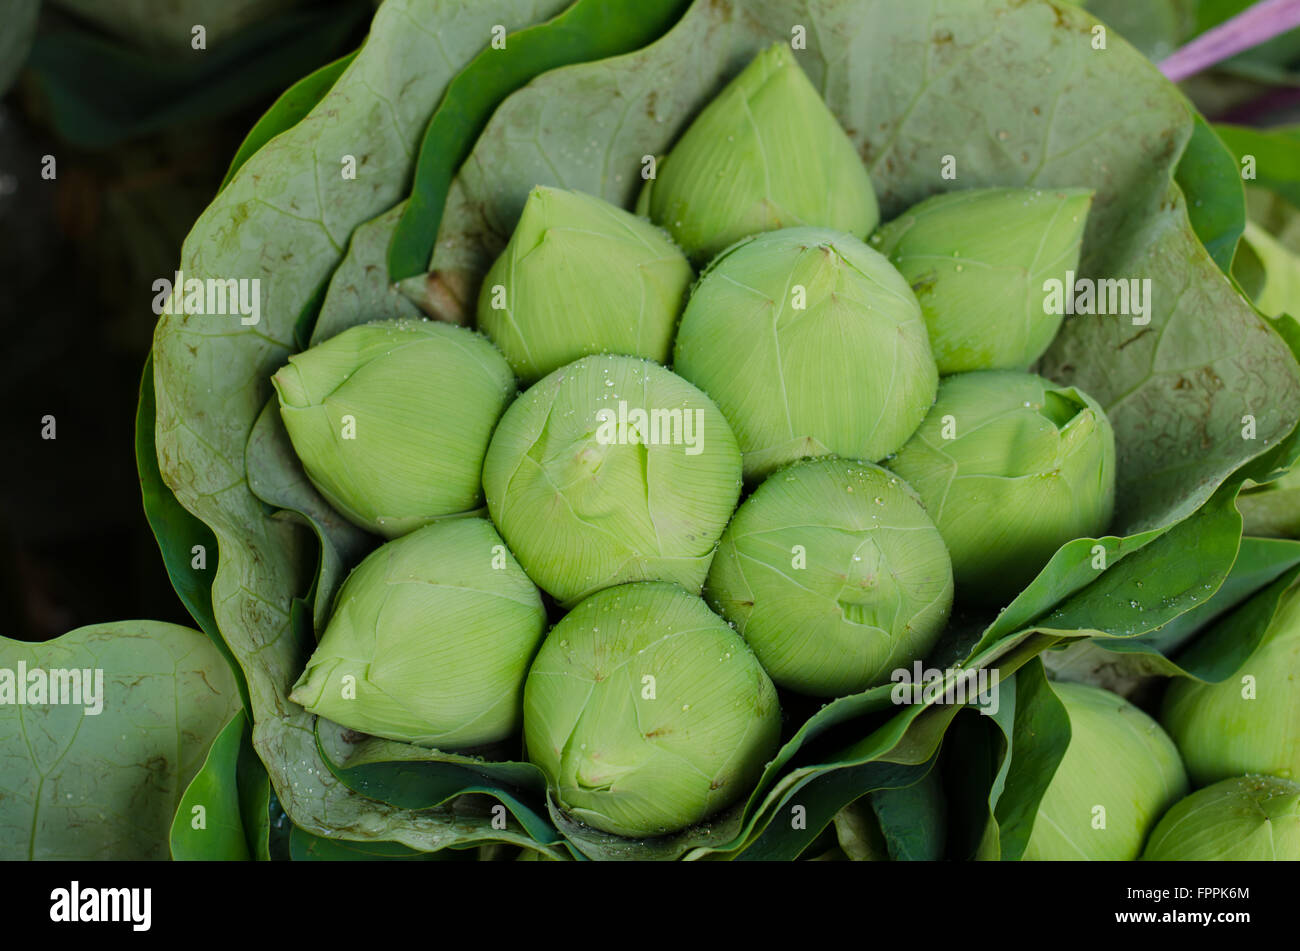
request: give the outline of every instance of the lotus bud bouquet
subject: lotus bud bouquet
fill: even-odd
[[[190,531],[216,534],[221,570],[181,587],[206,611],[248,694],[249,743],[301,842],[384,842],[406,854],[493,843],[547,858],[908,857],[879,829],[920,822],[927,858],[1139,858],[1224,850],[1219,834],[1182,838],[1178,810],[1244,825],[1244,801],[1294,820],[1296,754],[1293,619],[1280,619],[1252,662],[1267,701],[1239,713],[1228,674],[1250,654],[1206,626],[1251,594],[1214,606],[1243,546],[1237,491],[1278,479],[1296,458],[1300,387],[1294,322],[1258,314],[1225,274],[1242,222],[1234,159],[1172,85],[1118,36],[1094,51],[1088,13],[1047,3],[939,0],[920,10],[882,0],[651,3],[386,0],[361,51],[275,110],[185,244],[186,273],[258,268],[267,325],[241,333],[214,316],[164,317],[154,340],[151,431],[160,490]],[[1071,665],[1079,649],[1145,659],[1144,672],[1179,678],[1158,721]],[[361,180],[339,179],[326,158],[341,150],[368,157]],[[1276,776],[1219,792],[1190,786],[1250,772]],[[1005,783],[969,768],[999,761]],[[940,775],[967,777],[936,796]]]

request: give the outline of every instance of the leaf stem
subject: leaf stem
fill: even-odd
[[[1243,51],[1261,44],[1284,32],[1300,26],[1300,0],[1262,0],[1241,13],[1197,37],[1160,63],[1159,68],[1172,81],[1179,82]]]

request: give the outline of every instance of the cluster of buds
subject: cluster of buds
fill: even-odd
[[[635,214],[583,193],[538,185],[527,196],[514,232],[481,284],[476,331],[425,321],[363,324],[296,356],[274,377],[282,418],[308,478],[345,517],[388,540],[358,565],[341,588],[326,629],[291,698],[353,730],[441,749],[476,749],[519,734],[569,816],[611,834],[641,837],[681,830],[743,799],[776,749],[782,721],[775,688],[829,698],[877,687],[936,648],[955,599],[1000,600],[1032,578],[1062,542],[1104,529],[1114,508],[1115,440],[1102,409],[1086,394],[1025,372],[1056,335],[1061,317],[1035,310],[1033,288],[1076,269],[1092,194],[1085,190],[990,189],[934,196],[880,228],[876,194],[858,151],[784,44],[765,49],[696,117],[642,191]],[[1142,833],[1187,786],[1170,740],[1121,701],[1063,688],[1075,738],[1042,807],[1070,829],[1089,787],[1093,746],[1123,765],[1117,805]],[[1098,840],[1098,854],[1136,854],[1143,844],[1116,836]],[[1062,845],[1037,832],[1030,851],[1048,858]],[[563,615],[547,635],[547,603]]]

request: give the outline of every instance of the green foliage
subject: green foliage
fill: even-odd
[[[225,659],[207,638],[197,631],[160,622],[130,621],[82,627],[45,643],[24,643],[0,637],[0,858],[82,860],[166,858],[169,827],[186,787],[200,770],[211,743],[240,705],[239,693]],[[50,684],[47,693],[33,693],[41,681]]]

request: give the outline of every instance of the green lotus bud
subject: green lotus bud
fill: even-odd
[[[1169,809],[1154,829],[1142,856],[1143,860],[1168,861],[1300,861],[1300,784],[1272,776],[1251,775],[1226,779],[1192,793]]]
[[[522,692],[527,670],[545,631],[546,617],[540,595],[487,520],[473,517],[443,521],[420,529],[376,549],[353,570],[339,591],[327,629],[289,698],[311,711],[356,731],[444,750],[476,747],[505,738],[518,729],[522,711]]]
[[[642,219],[597,198],[577,192],[539,186],[531,191],[511,240],[484,279],[478,303],[478,326],[499,346],[518,377],[529,383],[585,355],[606,352],[639,356],[661,363],[667,362],[674,330],[694,274],[684,255],[663,231]]]
[[[354,523],[392,539],[443,516],[467,512],[481,506],[480,473],[491,432],[517,388],[508,364],[487,339],[464,328],[437,322],[400,320],[358,325],[294,357],[272,377],[286,430],[309,479],[332,506]]]
[[[1291,588],[1283,597],[1278,610],[1258,646],[1240,670],[1217,685],[1184,678],[1171,683],[1165,695],[1161,720],[1178,746],[1194,784],[1200,786],[1245,773],[1263,773],[1291,780],[1300,779],[1300,588]]]
[[[854,693],[888,680],[892,671],[924,656],[943,630],[953,598],[952,566],[940,535],[913,492],[901,480],[876,466],[840,459],[823,459],[795,464],[768,477],[741,506],[723,535],[706,583],[706,596],[719,612],[733,622],[777,684],[800,692],[829,697]]]
[[[1070,743],[1040,803],[1023,859],[1028,860],[1134,860],[1138,857],[1149,832],[1166,809],[1189,791],[1186,775],[1174,744],[1153,719],[1123,698],[1099,688],[1071,683],[1055,683],[1051,686],[1064,705],[1070,722]]]
[[[1046,281],[1057,280],[1072,288],[1092,192],[1084,189],[1043,190],[1019,188],[997,188],[946,193],[921,202],[879,230],[871,239],[872,246],[885,254],[912,286],[924,314],[940,375],[985,369],[1025,369],[1042,355],[1057,333],[1064,316],[1047,306]]]
[[[936,396],[937,376],[923,319],[909,286],[885,259],[854,237],[821,229],[799,228],[768,233],[736,245],[713,262],[700,279],[685,310],[674,353],[674,370],[712,396],[733,428],[744,455],[745,478],[756,479],[797,458],[832,454],[875,461],[899,449],[920,423]]]
[[[944,378],[933,408],[913,437],[887,465],[917,491],[949,547],[959,598],[989,602],[1007,599],[1022,590],[1064,542],[1104,531],[1113,513],[1115,484],[1115,448],[1112,428],[1103,410],[1091,397],[1074,387],[1059,387],[1036,375],[1011,371],[985,371]]]
[[[659,167],[657,178],[647,183],[648,195],[639,205],[649,208],[650,218],[667,229],[695,262],[704,263],[735,241],[758,232],[804,225],[831,228],[865,239],[880,219],[870,177],[854,146],[798,64],[787,44],[776,44],[761,52],[697,117]]]
[[[696,597],[669,583],[640,583],[609,588],[579,603],[549,634],[529,672],[524,695],[525,740],[529,758],[546,773],[562,806],[575,818],[601,830],[629,837],[655,836],[690,826],[747,795],[777,747],[781,717],[774,686],[742,639]]]
[[[554,372],[526,391],[503,417],[488,450],[482,475],[489,511],[532,580],[568,606],[601,589],[626,582],[649,580],[672,581],[698,594],[718,539],[735,507],[740,490],[741,456],[725,419],[703,393],[661,366],[631,356],[589,356]]]

